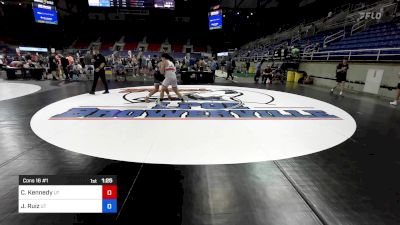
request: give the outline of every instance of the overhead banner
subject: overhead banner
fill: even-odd
[[[19,49],[21,51],[36,52],[48,52],[48,49],[46,48],[30,47],[24,47],[20,46]]]
[[[230,54],[227,52],[221,52],[216,54],[218,55],[216,56],[220,57],[224,56],[228,56]]]

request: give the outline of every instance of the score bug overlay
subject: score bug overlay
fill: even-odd
[[[19,213],[117,213],[117,177],[112,175],[78,176],[74,176],[20,175],[18,192],[19,200]]]

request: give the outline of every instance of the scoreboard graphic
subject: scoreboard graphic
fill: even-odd
[[[117,213],[117,177],[104,175],[94,176],[69,176],[21,175],[19,178],[19,186],[18,190],[19,202],[19,213]]]
[[[89,6],[94,7],[113,7],[132,8],[158,8],[173,9],[175,6],[175,1],[173,0],[89,0],[88,2]]]
[[[44,4],[49,2],[45,1],[43,2],[46,2],[42,4],[37,2],[34,2],[32,6],[33,11],[35,20],[38,23],[50,24],[57,25],[58,23],[58,15],[56,7],[52,5],[46,4]]]
[[[222,10],[215,10],[217,11],[213,11],[209,12],[209,29],[212,30],[218,29],[222,29],[222,19],[223,15],[222,14]]]

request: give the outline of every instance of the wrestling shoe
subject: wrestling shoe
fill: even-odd
[[[183,102],[187,102],[191,99],[187,96],[182,96],[182,99],[179,99]]]

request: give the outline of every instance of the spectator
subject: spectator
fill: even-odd
[[[216,60],[213,58],[211,58],[210,66],[210,70],[211,70],[213,76],[215,76],[215,71],[216,71],[218,66]]]
[[[395,99],[393,100],[395,101],[390,102],[391,105],[395,105],[395,106],[397,105],[399,100],[400,100],[400,72],[399,75],[399,80],[397,86],[397,94]]]
[[[84,60],[85,70],[85,74],[91,74],[94,69],[93,70],[92,55],[91,56],[90,51],[87,51],[85,56],[84,57],[83,62]]]
[[[157,55],[153,55],[153,59],[152,57],[151,62],[153,70],[155,70],[157,66],[157,59],[156,61]]]
[[[232,63],[231,61],[232,65],[232,68],[234,72],[236,68],[236,63],[234,59],[232,59]]]
[[[292,58],[297,59],[301,58],[300,57],[300,52],[299,48],[295,47],[297,46],[292,46],[292,48],[291,52]]]
[[[248,59],[246,62],[246,74],[249,73],[250,66],[250,62]]]
[[[28,60],[32,60],[32,57],[30,53],[27,53],[25,56],[25,60],[28,61]]]
[[[267,83],[272,84],[272,70],[270,66],[267,66],[264,70],[262,74],[262,83],[265,84]]]
[[[74,63],[74,59],[72,55],[71,54],[67,54],[69,55],[65,58],[68,60],[68,64],[71,65],[75,64]]]
[[[1,68],[6,65],[5,62],[4,62],[5,60],[4,60],[4,56],[3,55],[0,55],[0,68]],[[4,60],[4,61],[3,60]]]
[[[53,52],[49,58],[49,72],[52,76],[52,79],[55,80],[60,79],[58,72],[58,67],[56,57],[54,53]]]
[[[226,71],[226,60],[224,59],[222,59],[220,65],[221,63],[221,69],[222,71]]]
[[[316,43],[314,47],[314,52],[319,52],[320,48],[320,43]]]
[[[342,95],[343,93],[344,86],[347,79],[347,72],[349,68],[348,62],[347,59],[343,59],[341,63],[339,63],[336,69],[336,79],[337,83],[336,86],[331,89],[331,93],[333,93],[335,89],[339,86],[340,86],[340,91],[339,95]]]
[[[206,64],[203,58],[200,58],[197,63],[197,68],[199,71],[203,71],[206,67]]]
[[[287,52],[286,48],[284,47],[282,47],[280,51],[280,54],[281,60],[285,60]]]
[[[256,66],[256,73],[254,79],[255,83],[258,83],[258,81],[261,76],[261,72],[262,64],[263,64],[265,60],[263,59],[262,58],[261,62],[257,63]]]
[[[69,80],[70,79],[67,67],[69,66],[69,62],[67,58],[66,58],[62,55],[60,53],[59,58],[60,56],[61,66],[62,70],[66,80]]]
[[[228,78],[231,77],[232,77],[232,81],[234,79],[233,75],[233,71],[234,69],[232,64],[232,60],[230,58],[227,62],[226,60],[226,67],[225,65],[227,72],[227,76],[226,80],[230,79]]]

